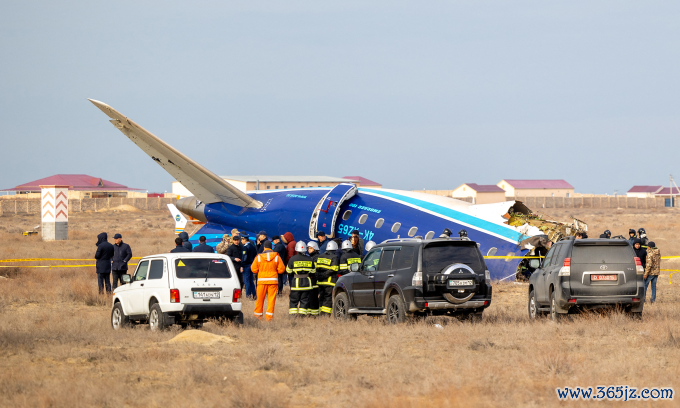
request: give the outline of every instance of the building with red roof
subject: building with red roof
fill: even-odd
[[[125,198],[140,197],[146,197],[146,191],[138,188],[133,188],[96,177],[82,174],[78,175],[68,174],[59,174],[19,185],[13,188],[6,189],[1,191],[14,192],[17,194],[40,194],[41,186],[52,185],[61,185],[70,186],[69,191],[69,198],[75,199],[88,198],[125,197]]]
[[[574,187],[564,180],[529,180],[503,179],[496,185],[505,191],[507,196],[514,197],[571,197],[574,193]]]
[[[382,188],[382,185],[378,183],[360,176],[345,176],[344,179],[348,179],[348,181],[353,181],[357,183],[360,187],[375,188]]]
[[[633,186],[627,193],[627,197],[640,197],[638,198],[654,197],[658,192],[662,190],[663,186],[660,185],[656,186],[641,185],[637,186]]]
[[[451,197],[456,198],[472,198],[474,204],[483,204],[501,202],[506,201],[506,195],[505,190],[496,185],[479,185],[475,183],[465,183],[452,191]]]

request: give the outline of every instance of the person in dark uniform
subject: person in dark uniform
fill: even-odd
[[[344,275],[350,272],[349,268],[351,264],[357,263],[360,264],[362,260],[361,255],[357,254],[350,241],[347,240],[342,243],[342,251],[343,253],[339,261],[339,274]]]
[[[95,254],[96,264],[96,271],[98,278],[98,284],[99,294],[103,294],[105,288],[107,294],[111,294],[111,288],[110,277],[112,265],[112,259],[114,255],[114,250],[113,245],[108,242],[108,236],[106,232],[102,232],[97,237],[97,244],[96,242],[97,249]]]
[[[242,252],[240,244],[240,238],[237,234],[236,236],[232,235],[232,241],[231,245],[227,248],[226,255],[231,258],[234,268],[237,273],[240,283],[246,293],[246,297],[254,299],[256,298],[256,294],[254,284],[252,277],[248,280],[244,279],[241,266],[242,258]]]
[[[332,291],[338,278],[339,260],[336,254],[338,247],[335,241],[329,240],[325,252],[316,259],[316,278],[319,294],[320,316],[330,316],[332,312]]]
[[[319,247],[315,241],[310,241],[307,245],[307,252],[313,263],[313,269],[310,275],[312,282],[312,289],[309,294],[309,306],[308,311],[310,316],[319,316],[319,293],[317,281],[316,276],[316,261],[319,256]]]
[[[128,272],[128,263],[132,256],[132,252],[130,246],[123,242],[121,234],[114,234],[114,255],[112,261],[112,274],[113,276],[112,289],[117,288],[119,281],[121,286],[123,285],[122,276]]]
[[[307,247],[303,241],[298,241],[294,247],[296,254],[289,259],[286,272],[292,276],[291,283],[291,291],[289,297],[289,314],[295,316],[307,316],[309,313],[309,296],[313,287],[311,278],[311,274],[314,269],[314,262],[310,257],[306,255]]]
[[[201,236],[199,239],[199,245],[195,246],[192,251],[193,252],[211,253],[215,253],[215,251],[213,247],[209,245],[206,244],[207,240],[205,236]]]
[[[187,232],[183,231],[177,236],[182,239],[183,243],[183,246],[190,252],[192,251],[193,247],[193,246],[189,241],[189,236]]]
[[[184,244],[183,243],[182,238],[178,237],[175,240],[176,247],[169,252],[171,253],[192,252],[182,245]]]
[[[256,298],[257,274],[252,272],[251,266],[255,259],[258,254],[256,246],[252,243],[247,235],[242,234],[240,238],[242,258],[241,256],[241,270],[244,281],[248,281],[253,282],[254,295]]]

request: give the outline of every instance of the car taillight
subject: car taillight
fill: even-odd
[[[636,266],[636,274],[641,275],[645,274],[644,273],[644,269],[642,266],[641,261],[639,257],[634,257],[635,262]]]
[[[565,258],[563,265],[559,271],[558,276],[570,276],[570,267],[571,259],[569,258]]]
[[[179,295],[179,290],[177,289],[171,289],[170,292],[170,302],[173,303],[178,303],[180,302]]]
[[[489,270],[485,270],[485,282],[486,284],[490,284],[491,279],[490,278],[490,274]]]
[[[422,287],[422,272],[415,272],[412,278],[412,286]]]
[[[576,303],[576,299],[570,299],[569,298],[568,303]]]
[[[234,289],[233,292],[232,301],[235,302],[239,302],[239,301],[241,297],[241,289]]]

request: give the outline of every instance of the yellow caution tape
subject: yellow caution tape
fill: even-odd
[[[50,258],[28,258],[24,259],[12,259],[0,260],[0,262],[25,262],[46,261],[90,261],[94,260],[92,258],[82,259],[70,259]],[[142,259],[142,257],[134,257],[130,259],[138,260],[136,259]]]
[[[88,267],[95,267],[97,266],[93,264],[91,265],[20,265],[12,266],[4,265],[0,265],[0,268],[65,268]],[[128,264],[132,266],[138,265],[136,264]]]
[[[544,258],[543,256],[484,256],[485,259],[535,259]]]

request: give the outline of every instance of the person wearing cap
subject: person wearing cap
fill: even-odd
[[[319,253],[321,254],[326,252],[326,247],[329,241],[330,241],[326,235],[325,232],[321,231],[317,231],[316,235],[318,242],[319,249]]]
[[[307,246],[303,241],[298,241],[295,247],[296,254],[291,257],[287,265],[286,272],[292,275],[291,284],[291,291],[289,297],[289,315],[300,316],[305,316],[309,314],[309,295],[313,288],[311,275],[314,270],[314,263],[312,259],[306,255],[307,250]]]
[[[253,274],[252,271],[251,266],[254,261],[257,254],[257,250],[255,246],[250,241],[249,237],[243,233],[240,238],[242,247],[241,270],[244,282],[252,282],[251,287],[255,293],[255,289],[257,280],[257,275]]]
[[[286,247],[281,241],[280,236],[276,235],[276,236],[272,237],[273,251],[280,255],[282,260],[286,260],[286,254],[287,252]],[[283,288],[288,280],[288,273],[283,274],[279,275],[278,290],[278,295],[283,295]]]
[[[273,317],[278,287],[278,275],[285,272],[286,266],[279,255],[272,250],[272,242],[266,241],[262,244],[264,248],[263,252],[257,255],[251,267],[253,272],[258,274],[257,289],[257,299],[254,311],[254,314],[257,319],[261,319],[263,315],[264,301],[267,296],[268,302],[267,310],[264,314],[267,321],[271,321]]]
[[[637,234],[635,230],[636,229],[629,229],[629,238],[628,240],[631,245],[635,245],[634,244],[635,239],[637,239]]]
[[[256,243],[257,252],[261,254],[264,250],[264,242],[268,241],[267,239],[267,235],[266,231],[260,231],[257,236]]]
[[[199,239],[199,245],[195,246],[192,251],[193,252],[211,253],[215,253],[215,251],[213,247],[209,245],[206,244],[207,240],[205,236],[200,236]]]
[[[319,256],[319,247],[315,241],[310,241],[307,245],[307,252],[313,263],[313,268],[310,274],[311,281],[312,285],[312,289],[309,294],[309,306],[308,308],[309,316],[319,316],[319,287],[317,283],[316,274],[316,262]]]
[[[240,237],[237,235],[231,237],[231,245],[227,248],[226,255],[231,259],[242,287],[243,287],[246,294],[246,297],[254,299],[255,293],[255,289],[252,280],[248,281],[244,279],[241,267],[242,257],[242,251],[240,245]]]
[[[128,272],[128,263],[132,257],[131,247],[127,244],[123,242],[121,234],[117,233],[114,236],[114,246],[113,244],[114,254],[112,260],[112,290],[117,288],[119,281],[121,286],[123,285],[122,276]]]

